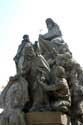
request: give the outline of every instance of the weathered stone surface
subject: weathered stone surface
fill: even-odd
[[[32,44],[29,39],[29,36],[28,35],[24,35],[23,38],[22,43],[19,45],[16,56],[14,57],[15,65],[16,63],[17,74],[22,74],[23,72],[24,67],[25,68],[24,61],[26,64],[27,59],[29,63],[30,61],[29,60],[33,57],[35,53],[34,52]],[[29,65],[29,64],[28,63],[28,65]],[[28,70],[29,69],[27,69],[27,70]],[[26,70],[26,69],[25,69],[25,70]]]
[[[53,72],[52,77],[53,81],[50,82],[53,82],[49,85],[45,83],[41,82],[40,83],[44,89],[44,90],[50,94],[51,92],[51,99],[50,103],[51,107],[51,110],[56,111],[61,111],[66,113],[67,111],[68,113],[69,108],[71,105],[71,100],[70,93],[69,89],[68,84],[65,78],[65,72],[64,68],[60,66],[56,66],[54,69],[53,67],[52,74]]]
[[[68,116],[59,112],[30,112],[32,113],[27,113],[28,124],[31,125],[70,125],[70,120]]]
[[[1,106],[5,109],[4,110],[0,116],[0,119],[1,125],[7,125],[5,124],[10,125],[21,125],[21,119],[23,122],[23,120],[25,121],[23,117],[24,117],[22,111],[24,107],[25,103],[29,101],[28,88],[28,84],[27,82],[23,77],[19,76],[13,76],[15,77],[10,77],[10,79],[7,86],[6,87],[2,93],[2,101],[3,105]]]
[[[46,40],[51,40],[56,37],[61,37],[62,35],[61,31],[58,25],[50,18],[48,18],[47,20],[46,18],[47,30],[48,28],[48,33],[47,33],[43,35],[38,36]]]
[[[61,31],[58,25],[50,18],[46,19],[46,23],[48,31],[47,33],[43,35],[39,34],[39,38],[33,45],[30,41],[28,35],[24,35],[21,43],[19,47],[16,55],[14,59],[16,65],[16,69],[17,71],[15,76],[14,77],[10,77],[9,81],[7,85],[4,89],[0,97],[0,107],[4,109],[0,116],[0,125],[15,125],[38,124],[47,125],[45,124],[69,125],[69,123],[71,119],[71,125],[82,125],[83,123],[83,72],[82,68],[79,63],[75,61],[71,52],[66,42],[63,40]],[[25,112],[26,114],[27,112],[27,120],[26,117]],[[57,113],[57,112],[61,112],[62,113]],[[69,119],[70,116],[70,120]]]

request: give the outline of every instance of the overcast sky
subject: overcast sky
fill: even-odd
[[[19,44],[21,43],[22,37],[25,34],[29,34],[31,42],[32,41],[33,42],[38,39],[38,35],[41,31],[41,33],[45,33],[47,31],[46,28],[45,19],[49,17],[51,17],[60,27],[63,34],[63,38],[68,45],[73,54],[73,56],[81,65],[83,67],[83,22],[83,0],[0,0],[0,87],[3,83],[4,86],[7,82],[10,75],[11,76],[15,74],[15,65],[13,59],[13,58],[15,55]]]

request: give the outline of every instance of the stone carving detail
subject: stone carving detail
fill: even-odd
[[[14,59],[16,65],[16,69],[17,71],[15,76],[12,77],[11,76],[7,85],[2,92],[0,98],[0,107],[4,109],[4,110],[0,116],[1,125],[7,125],[19,125],[26,125],[27,120],[26,119],[26,115],[24,115],[28,112],[60,112],[69,116],[71,120],[71,125],[82,125],[83,123],[83,71],[80,65],[74,60],[71,52],[66,42],[63,40],[61,31],[58,25],[50,18],[48,18],[47,20],[46,18],[46,23],[48,31],[45,35],[40,34],[38,40],[33,45],[30,41],[28,35],[24,35],[23,38],[22,42],[18,48],[18,49],[17,53]]]
[[[48,31],[49,32],[44,35],[40,35],[40,37],[46,40],[51,40],[56,37],[61,37],[62,35],[62,34],[58,25],[50,18],[48,18],[47,20],[46,18],[46,23]]]

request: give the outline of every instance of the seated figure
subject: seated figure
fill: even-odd
[[[47,30],[48,28],[48,33],[44,34],[45,35],[40,35],[39,37],[46,40],[52,40],[54,38],[63,36],[62,35],[62,34],[58,25],[50,18],[48,18],[47,20],[46,18]]]
[[[39,44],[41,53],[45,58],[47,60],[50,58],[51,54],[51,53],[53,50],[54,49],[58,52],[56,53],[63,54],[68,53],[71,57],[72,55],[71,51],[70,51],[68,46],[67,43],[66,44],[64,40],[63,40],[61,31],[58,25],[50,18],[48,18],[47,20],[46,18],[46,22],[48,31],[46,34],[42,35],[40,33],[39,38]]]

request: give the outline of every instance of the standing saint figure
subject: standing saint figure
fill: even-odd
[[[29,50],[31,51],[32,49],[33,52],[32,44],[29,39],[29,36],[28,35],[24,35],[23,38],[22,43],[19,45],[16,56],[14,57],[15,65],[16,63],[17,74],[22,74],[24,66],[25,57],[25,52],[27,48],[28,52]],[[31,55],[30,51],[29,53],[27,52],[26,54],[29,54],[31,57]],[[31,50],[30,50],[30,49],[31,49]]]

